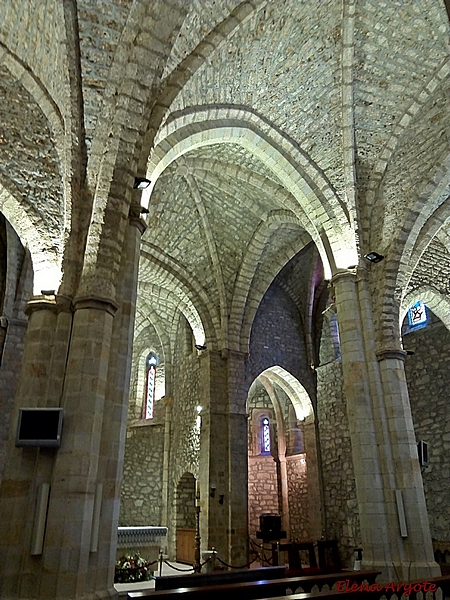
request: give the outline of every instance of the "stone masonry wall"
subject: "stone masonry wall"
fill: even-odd
[[[326,528],[326,536],[331,539],[337,539],[342,560],[350,564],[350,560],[353,555],[353,549],[359,545],[360,539],[359,519],[349,429],[346,408],[342,386],[342,370],[340,361],[336,361],[317,368],[317,404],[319,427],[320,445],[323,479]]]
[[[429,466],[421,469],[432,537],[436,540],[450,542],[450,408],[447,391],[450,387],[450,333],[442,323],[430,314],[432,323],[428,326],[404,336],[404,346],[416,354],[406,357],[405,368],[415,432],[417,441],[422,440],[428,442]]]
[[[120,526],[146,526],[150,525],[157,526],[161,524],[162,479],[164,442],[164,425],[148,425],[140,427],[134,427],[128,430],[125,449],[123,481],[121,491],[121,497]]]
[[[307,466],[305,454],[300,454],[291,456],[286,459],[287,470],[289,509],[291,534],[291,538],[302,541],[310,540],[308,524],[309,520],[308,501],[308,493]]]
[[[264,513],[273,513],[280,514],[278,495],[278,487],[277,466],[272,456],[249,456],[248,468],[249,478],[248,484],[249,496],[249,534],[252,539],[256,539],[256,533],[259,529],[259,516]],[[257,543],[261,543],[260,539]]]
[[[195,493],[195,480],[192,474],[187,473],[181,478],[177,487],[176,506],[176,521],[177,527],[192,528],[196,527]]]
[[[308,362],[300,314],[294,302],[284,290],[273,284],[266,293],[261,302],[253,323],[250,342],[250,356],[246,368],[249,385],[264,370],[275,365],[279,365],[295,376],[310,394],[314,394],[314,383]]]
[[[171,436],[170,442],[168,506],[169,552],[171,556],[175,556],[175,534],[177,523],[176,490],[182,477],[187,473],[191,473],[196,478],[198,474],[198,468],[200,441],[200,431],[197,421],[197,412],[196,408],[199,404],[200,394],[200,371],[199,362],[196,351],[186,355],[185,334],[184,320],[178,329],[176,344],[173,362],[174,367],[173,378],[173,398]]]

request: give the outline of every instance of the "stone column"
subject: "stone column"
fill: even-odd
[[[8,442],[8,438],[12,425],[12,418],[14,411],[14,403],[18,383],[18,379],[17,375],[20,371],[25,343],[27,327],[28,322],[26,318],[14,318],[0,317],[0,378],[1,382],[0,389],[0,413],[2,416],[0,427],[0,479],[1,481]],[[4,337],[2,347],[2,335]]]
[[[402,360],[399,352],[386,351],[378,353],[378,362],[373,349],[373,341],[366,339],[372,337],[373,330],[365,280],[362,276],[357,280],[354,271],[336,274],[332,281],[336,292],[336,300],[342,356],[344,386],[351,437],[363,550],[363,566],[382,570],[384,580],[405,580],[435,576],[439,571],[432,558],[430,535],[407,392]],[[402,507],[405,512],[407,531],[402,526]]]
[[[342,361],[344,388],[351,440],[355,479],[359,511],[364,562],[364,567],[382,569],[384,578],[394,579],[393,560],[390,545],[389,526],[386,512],[384,484],[378,453],[378,442],[367,369],[367,359],[364,346],[363,333],[364,325],[362,321],[355,273],[350,271],[336,274],[331,281],[335,291]]]
[[[118,280],[116,288],[116,300],[119,307],[114,317],[110,349],[98,471],[94,491],[94,511],[89,560],[89,569],[91,573],[88,590],[92,597],[112,588],[116,558],[117,534],[120,506],[120,491],[122,479],[127,421],[136,301],[141,236],[146,231],[146,224],[140,217],[139,207],[131,208],[129,218],[129,225],[125,233]]]
[[[11,423],[4,474],[0,490],[0,574],[2,597],[36,597],[36,586],[40,567],[39,559],[31,556],[31,545],[37,490],[40,483],[47,483],[50,479],[54,456],[54,449],[29,447],[15,448],[15,439],[19,407],[47,407],[48,381],[51,375],[57,317],[57,305],[54,297],[35,297],[28,303],[26,311],[29,317],[21,371]]]
[[[38,599],[89,598],[85,591],[89,589],[91,578],[98,578],[92,566],[90,554],[94,509],[105,405],[105,394],[107,387],[108,366],[114,315],[118,306],[110,300],[92,296],[75,299],[74,305],[74,318],[64,386],[63,403],[65,414],[61,447],[56,455],[53,469],[46,532]]]
[[[389,435],[395,469],[396,492],[390,491],[391,495],[395,494],[396,502],[402,504],[398,511],[404,510],[405,520],[397,555],[394,560],[400,563],[403,579],[424,579],[441,574],[434,557],[428,517],[418,456],[414,429],[404,368],[405,351],[398,349],[385,349],[377,353],[380,369]],[[396,523],[397,531],[400,523]]]
[[[229,449],[229,514],[228,519],[229,541],[229,563],[235,565],[242,565],[247,564],[249,558],[248,537],[248,423],[246,409],[247,389],[244,385],[244,366],[248,356],[242,352],[226,351],[225,354],[227,361],[229,388],[229,425],[228,429]]]
[[[170,462],[170,450],[172,419],[172,413],[173,397],[169,396],[165,396],[164,401],[165,412],[164,419],[164,437],[163,460],[163,466],[161,502],[161,526],[169,526],[168,508],[169,496],[169,484]]]
[[[241,355],[227,352],[207,351],[200,356],[202,398],[201,396],[202,414],[199,466],[199,479],[201,498],[201,533],[203,549],[215,547],[221,559],[230,564],[243,566],[247,561],[247,488],[248,484],[247,463],[247,420],[239,386],[242,381],[243,359]],[[215,487],[214,497],[209,492]]]

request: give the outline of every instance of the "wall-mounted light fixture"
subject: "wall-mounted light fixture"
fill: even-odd
[[[206,345],[196,344],[195,343],[195,348],[200,351],[208,349]]]
[[[211,485],[210,490],[210,497],[213,498],[215,497],[216,490],[216,486],[215,485]]]
[[[134,189],[143,190],[147,188],[150,184],[152,182],[148,179],[139,177],[135,177],[133,188]]]
[[[364,256],[365,259],[373,263],[377,263],[382,261],[385,258],[384,255],[382,255],[376,252],[370,252]]]

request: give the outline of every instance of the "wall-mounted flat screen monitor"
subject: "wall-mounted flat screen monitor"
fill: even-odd
[[[63,408],[20,408],[17,430],[16,441],[16,446],[59,447],[61,442],[61,436],[63,417]]]

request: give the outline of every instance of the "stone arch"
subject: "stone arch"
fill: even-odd
[[[267,513],[258,494],[258,479],[262,474],[267,488],[264,492],[269,508],[273,513],[277,504],[283,516],[283,527],[287,533],[287,537],[306,540],[319,538],[322,532],[321,515],[321,501],[314,410],[309,394],[296,378],[280,366],[275,365],[260,373],[250,388],[248,402],[259,381],[271,401],[272,411],[266,407],[252,407],[250,424],[251,428],[249,456],[249,535],[254,535],[253,530],[257,524],[257,511]],[[276,429],[276,454],[269,456],[255,452],[255,440],[260,433],[257,431],[261,415],[271,418],[271,414],[275,415]],[[301,446],[288,444],[286,426],[286,406],[284,410],[277,388],[283,391],[295,414],[295,421],[301,425]]]
[[[256,1],[243,0],[238,6],[231,11],[230,15],[217,25],[200,43],[164,80],[164,84],[157,101],[153,107],[143,145],[139,167],[139,172],[144,172],[147,160],[152,148],[155,134],[159,128],[171,106],[182,88],[203,65],[208,58],[227,42],[237,29],[243,25],[259,11],[267,5],[267,0],[261,0]]]
[[[29,249],[33,267],[34,279],[33,288],[35,294],[40,294],[42,290],[56,289],[61,279],[61,263],[62,257],[58,256],[53,252],[45,249],[51,245],[51,241],[45,234],[45,225],[42,219],[36,216],[36,219],[30,217],[24,209],[22,204],[12,195],[8,192],[6,188],[0,185],[0,210],[17,234],[23,246]],[[37,223],[42,223],[42,228],[37,228]]]
[[[280,386],[286,394],[291,399],[297,418],[301,421],[306,420],[311,421],[315,421],[314,409],[309,394],[300,382],[291,374],[282,367],[275,365],[262,372],[259,377],[263,377],[275,384]]]
[[[147,174],[152,183],[143,193],[143,204],[148,205],[152,190],[159,176],[169,164],[192,149],[202,146],[223,143],[237,143],[261,160],[275,175],[296,200],[295,213],[303,220],[306,214],[307,231],[316,244],[321,256],[328,279],[336,268],[345,268],[357,262],[357,253],[354,233],[349,223],[349,216],[346,208],[322,172],[304,152],[290,139],[269,123],[254,113],[239,107],[198,107],[178,115],[163,127],[156,141],[157,144],[149,160]]]
[[[380,321],[378,330],[384,345],[391,343],[395,346],[399,344],[400,330],[395,327],[399,321],[399,312],[402,296],[418,262],[429,244],[440,228],[450,217],[450,206],[448,202],[450,195],[450,187],[448,183],[450,174],[450,154],[447,159],[436,171],[433,178],[424,189],[410,210],[404,224],[392,246],[386,261],[382,262],[383,294],[379,317]],[[389,315],[388,321],[384,315]]]
[[[156,333],[162,349],[165,374],[165,395],[172,396],[172,358],[170,338],[164,328],[160,327],[158,316],[154,311],[145,310],[145,312],[139,307],[136,308],[136,317],[134,339],[137,340],[145,331],[148,326],[152,326]]]
[[[25,210],[21,202],[18,198],[17,188],[3,181],[0,187],[0,209],[17,233],[23,245],[30,250],[34,273],[34,294],[40,294],[42,289],[48,289],[56,290],[60,283],[62,274],[63,236],[59,241],[60,248],[54,249],[55,242],[48,233],[48,226],[40,214],[35,210]],[[65,133],[64,119],[58,107],[42,82],[20,59],[7,49],[4,45],[0,43],[0,66],[4,66],[14,79],[31,97],[45,119],[56,153],[59,168],[62,173],[62,202],[63,224],[65,231],[70,231],[70,224],[72,216],[72,202],[69,182],[64,175],[64,166],[66,162]]]
[[[300,231],[303,225],[297,217],[290,212],[281,210],[270,213],[257,229],[249,244],[241,266],[235,282],[229,320],[230,343],[235,345],[243,352],[248,351],[250,340],[251,327],[261,299],[277,274],[285,265],[285,259],[281,264],[273,263],[271,272],[266,275],[266,279],[255,288],[253,275],[256,271],[257,265],[261,255],[261,250],[269,236],[275,233],[280,224],[288,223],[299,226]],[[311,239],[308,233],[304,232],[300,236],[299,245],[309,243]],[[289,260],[293,257],[301,248],[289,248]]]
[[[174,305],[184,314],[192,329],[197,344],[203,345],[205,340],[213,345],[220,329],[220,323],[216,314],[210,314],[208,297],[197,281],[193,278],[188,279],[185,272],[181,272],[178,265],[169,257],[162,254],[155,248],[147,246],[145,250],[141,250],[141,260],[146,257],[152,265],[154,279],[157,275],[162,280],[157,283],[165,283],[164,287],[168,288],[169,292],[165,291],[162,285],[158,286],[161,294],[166,295],[164,302],[168,302]],[[145,271],[140,270],[140,278],[145,276]],[[140,286],[146,286],[142,282]]]
[[[370,231],[370,222],[375,204],[376,197],[390,161],[398,147],[399,141],[409,125],[411,121],[419,112],[437,88],[450,73],[450,60],[448,59],[442,63],[430,77],[420,92],[400,118],[397,124],[393,129],[391,136],[386,142],[383,148],[379,153],[378,158],[372,170],[368,186],[366,200],[368,208],[367,217],[364,221],[364,230]]]

